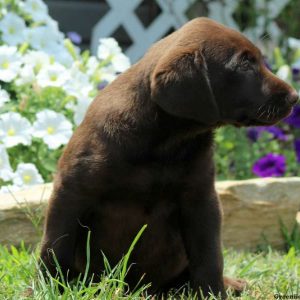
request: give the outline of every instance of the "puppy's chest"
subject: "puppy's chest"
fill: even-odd
[[[108,188],[107,193],[111,200],[117,200],[120,194],[124,200],[126,197],[129,202],[142,202],[153,203],[159,201],[168,202],[170,201],[175,202],[185,189],[186,189],[187,183],[191,175],[190,173],[189,166],[183,163],[162,165],[161,163],[153,162],[150,163],[137,165],[127,166],[123,168],[121,165],[118,171],[108,179],[107,186]]]

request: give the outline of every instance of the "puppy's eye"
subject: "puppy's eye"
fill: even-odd
[[[238,68],[241,70],[245,71],[250,70],[254,70],[255,60],[255,58],[251,57],[247,56],[249,55],[244,55],[241,60],[239,64],[238,63]]]
[[[243,70],[247,70],[247,69],[251,68],[251,66],[250,61],[249,61],[246,59],[245,59],[239,64],[239,68]]]

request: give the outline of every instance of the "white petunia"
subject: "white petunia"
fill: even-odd
[[[37,76],[37,82],[39,86],[43,87],[52,86],[57,87],[61,87],[69,80],[70,76],[70,74],[64,66],[58,63],[53,63],[55,64],[50,65],[46,68],[41,69]]]
[[[285,81],[290,82],[291,78],[291,71],[289,66],[288,65],[284,65],[280,67],[276,74],[279,78]]]
[[[39,26],[41,27],[29,28],[26,31],[26,39],[33,49],[45,51],[47,53],[53,52],[59,46],[60,36],[59,34],[54,32],[50,27],[46,26]]]
[[[0,89],[0,108],[7,102],[10,100],[9,94],[6,91],[6,90],[1,89],[1,86]]]
[[[26,118],[22,117],[19,113],[11,112],[0,115],[0,139],[6,148],[10,148],[19,144],[30,145],[32,137],[31,138],[32,128],[30,122]]]
[[[3,45],[4,46],[0,46],[0,80],[6,82],[10,82],[17,76],[20,69],[21,63],[20,56],[17,52],[17,48],[16,47]]]
[[[101,81],[107,81],[109,83],[113,81],[117,76],[115,70],[112,65],[108,65],[110,66],[102,67],[99,71],[100,82]]]
[[[128,57],[122,53],[119,53],[119,54],[112,57],[111,61],[112,65],[116,71],[117,72],[123,72],[127,70],[130,66],[130,61]]]
[[[50,56],[44,52],[40,51],[36,51],[30,50],[32,51],[28,51],[22,58],[22,62],[23,61],[25,65],[31,66],[36,74],[43,68],[47,68],[50,64]]]
[[[57,21],[53,19],[48,15],[47,16],[45,20],[44,19],[45,26],[51,30],[58,40],[59,42],[63,42],[65,36],[59,29],[59,25]]]
[[[81,123],[84,118],[85,115],[88,108],[92,101],[92,99],[88,98],[80,98],[82,99],[78,99],[77,104],[73,109],[74,109],[74,121],[77,126]]]
[[[100,45],[99,45],[97,54],[99,59],[102,60],[106,60],[110,61],[114,68],[116,72],[123,72],[130,67],[130,62],[129,58],[124,55],[116,40],[113,38],[103,38],[105,39],[100,39]]]
[[[0,178],[4,180],[4,181],[8,181],[12,179],[13,173],[13,171],[10,164],[8,155],[4,146],[0,144]]]
[[[288,37],[288,43],[289,47],[293,49],[297,49],[300,48],[300,40],[295,38],[290,37],[289,39]]]
[[[35,165],[31,163],[20,163],[17,167],[15,174],[14,172],[13,181],[14,185],[18,187],[24,187],[31,186],[37,184],[43,183],[44,182],[42,177],[39,173]]]
[[[122,52],[122,51],[117,42],[114,38],[102,38],[99,40],[100,44],[98,48],[97,54],[99,59],[104,60],[110,59],[115,55],[117,55]]]
[[[63,88],[65,92],[69,95],[76,97],[77,99],[82,98],[86,98],[88,97],[90,93],[94,88],[89,79],[88,75],[80,71],[80,70],[76,63],[74,63],[71,68],[69,73],[70,77],[68,81],[64,84]]]
[[[8,12],[3,18],[0,22],[0,30],[2,33],[2,38],[3,42],[9,45],[14,46],[23,43],[25,39],[24,33],[25,33],[26,26],[24,20],[16,14],[12,12]]]
[[[69,140],[72,134],[72,125],[70,121],[62,114],[51,110],[46,109],[36,114],[37,119],[33,125],[34,130],[33,132],[33,136],[43,139],[44,143],[47,144],[50,149],[58,149],[61,145],[65,145]]]
[[[35,75],[33,67],[30,65],[25,65],[20,69],[19,74],[16,80],[15,81],[16,85],[20,86],[28,83],[32,83],[35,79]]]
[[[44,20],[48,15],[48,9],[44,2],[40,0],[26,0],[23,2],[22,9],[23,11],[31,16],[33,20],[38,22],[40,21],[44,21]]]
[[[72,56],[66,48],[62,45],[58,45],[55,47],[51,48],[48,52],[50,55],[54,57],[56,61],[69,68],[70,67],[71,67],[74,61],[73,57]],[[76,49],[78,48],[73,48]]]
[[[95,56],[90,56],[88,60],[86,65],[87,69],[86,73],[90,76],[93,76],[96,71],[99,67],[99,62]]]

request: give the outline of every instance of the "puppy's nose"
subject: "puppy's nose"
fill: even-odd
[[[299,98],[299,94],[294,90],[288,94],[286,98],[286,101],[291,105],[295,105],[297,102]]]

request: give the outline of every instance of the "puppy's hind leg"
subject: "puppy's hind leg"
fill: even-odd
[[[51,197],[47,214],[40,256],[41,262],[41,269],[45,275],[46,273],[46,268],[54,278],[56,275],[63,276],[65,280],[70,280],[78,275],[74,267],[77,233],[79,225],[79,219],[82,212],[82,201],[72,192],[65,192],[55,191]],[[60,268],[60,272],[58,272],[57,263],[54,261],[57,260]]]

